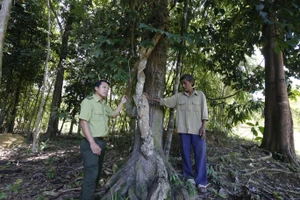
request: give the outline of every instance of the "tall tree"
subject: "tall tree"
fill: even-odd
[[[284,67],[283,53],[277,46],[278,44],[276,40],[280,39],[279,29],[277,28],[276,21],[278,21],[275,1],[266,1],[269,3],[264,10],[267,12],[269,21],[263,25],[262,35],[266,42],[263,50],[263,54],[265,59],[265,127],[263,140],[261,146],[264,148],[269,150],[275,154],[274,156],[283,160],[295,163],[297,163],[297,159],[294,146],[293,127],[293,122],[290,108],[287,88]]]
[[[54,138],[58,132],[59,115],[58,117],[58,115],[61,102],[61,100],[63,84],[65,68],[65,63],[68,53],[68,49],[69,37],[71,33],[72,27],[72,25],[75,19],[75,3],[71,2],[69,6],[70,6],[66,21],[62,37],[62,41],[60,49],[59,62],[57,68],[57,73],[56,75],[54,88],[52,100],[50,117],[48,122],[48,126],[46,136],[47,134],[50,138]],[[60,27],[62,26],[59,21]]]
[[[259,1],[206,1],[204,5],[206,16],[209,16],[209,23],[202,26],[198,29],[206,41],[198,42],[206,47],[199,50],[207,56],[204,59],[199,56],[201,61],[192,60],[201,64],[201,62],[205,63],[205,69],[220,74],[224,83],[237,91],[244,91],[251,93],[260,89],[265,89],[265,131],[263,138],[262,147],[271,151],[276,158],[281,158],[288,161],[296,162],[293,135],[293,124],[290,112],[286,82],[288,78],[284,74],[297,74],[298,70],[295,60],[297,56],[293,58],[294,60],[285,66],[289,72],[285,73],[284,66],[284,60],[288,60],[290,52],[293,56],[299,53],[300,29],[299,22],[300,16],[299,12],[300,6],[299,1],[295,1],[289,2],[277,0]],[[254,54],[255,46],[263,47],[262,51],[265,58],[265,69],[259,65],[254,69],[249,69],[246,63],[246,55],[250,56]],[[242,109],[240,114],[247,116],[248,110]],[[237,116],[239,114],[235,112],[228,117]],[[236,103],[232,103],[232,107],[236,110]],[[197,25],[193,24],[195,30],[197,31]],[[262,86],[265,80],[265,88]],[[252,105],[251,100],[247,104]]]

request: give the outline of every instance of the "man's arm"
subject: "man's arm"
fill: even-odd
[[[154,98],[150,97],[147,93],[144,93],[145,96],[148,100],[158,102],[159,104],[159,105],[168,107],[169,108],[175,108],[177,105],[178,94],[176,94],[170,97],[166,98]]]
[[[90,144],[90,147],[93,153],[97,155],[100,155],[101,153],[101,149],[98,144],[94,141],[94,138],[93,138],[89,128],[88,122],[86,120],[80,119],[80,122],[79,122],[84,134],[86,139],[87,139]]]
[[[125,104],[127,100],[127,96],[123,96],[120,103],[114,111],[113,115],[112,116],[112,117],[116,117],[119,113],[123,105],[124,104]]]
[[[149,100],[151,101],[155,101],[159,103],[160,103],[160,99],[152,98],[146,93],[144,93],[145,97]]]
[[[208,120],[202,120],[202,125],[200,129],[199,133],[201,137],[201,139],[204,139],[206,136],[206,121]]]

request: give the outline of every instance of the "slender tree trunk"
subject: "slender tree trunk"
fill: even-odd
[[[36,98],[33,105],[30,105],[32,106],[28,109],[31,111],[31,115],[29,117],[28,115],[29,119],[29,120],[27,124],[25,129],[26,137],[31,141],[33,137],[33,135],[31,133],[31,125],[33,120],[37,114],[37,112],[36,111],[38,106],[37,105],[39,101],[40,91],[41,91],[41,87],[40,86],[36,95]]]
[[[66,119],[66,117],[64,117],[60,128],[58,134],[59,135],[61,135],[63,129]]]
[[[76,117],[75,117],[78,112],[77,106],[75,106],[72,111],[72,115],[71,124],[69,131],[69,135],[70,135],[74,132],[73,131],[74,124],[76,124]]]
[[[296,163],[296,157],[294,144],[293,131],[293,122],[289,102],[285,80],[285,76],[283,58],[282,52],[275,52],[276,42],[275,44],[276,34],[276,28],[275,24],[266,24],[263,29],[263,36],[266,40],[266,44],[263,51],[265,62],[265,128],[261,147],[266,149],[272,152],[275,158],[279,158],[286,161]],[[274,15],[272,20],[276,21]]]
[[[2,70],[3,54],[4,42],[7,29],[9,19],[10,15],[10,11],[12,6],[12,0],[3,0],[1,1],[0,18],[0,86],[1,88]]]
[[[20,130],[20,132],[25,133],[26,133],[27,124],[25,123],[29,121],[31,117],[27,114],[31,112],[32,112],[33,106],[30,102],[31,101],[32,91],[34,86],[33,85],[29,86],[28,91],[28,92],[25,93],[27,94],[23,96],[26,97],[26,101],[20,101],[22,102],[22,106],[21,106],[22,111],[21,111],[22,113],[20,117],[22,119],[23,127],[22,125],[22,130]]]
[[[1,108],[0,117],[0,127],[4,126],[3,125],[4,120],[5,116],[6,109],[8,101],[8,96],[6,99],[5,97]]]
[[[21,83],[21,79],[20,79],[18,84],[17,85],[19,86],[15,92],[15,96],[14,101],[12,105],[12,109],[9,119],[8,131],[9,133],[13,133],[14,129],[15,121],[17,110],[17,109],[19,102],[21,88],[20,83]]]
[[[164,149],[164,153],[167,158],[169,155],[170,150],[171,146],[172,138],[174,130],[175,120],[175,109],[170,109],[170,112],[168,126],[166,139]],[[175,75],[175,79],[173,87],[173,94],[179,93],[178,92],[178,91],[180,79],[183,63],[183,55],[184,55],[182,51],[183,48],[181,48],[178,53],[176,66]],[[181,25],[181,37],[185,32],[186,34],[186,30],[188,23],[187,18],[188,4],[189,0],[185,0],[184,3],[184,10]],[[182,40],[181,43],[182,46],[185,46],[185,40]]]
[[[39,151],[38,150],[39,145],[40,133],[39,127],[42,117],[43,109],[45,102],[45,97],[44,99],[45,93],[48,77],[48,63],[50,55],[50,39],[51,27],[50,8],[50,0],[47,1],[48,5],[48,34],[47,45],[47,55],[45,63],[45,67],[43,84],[41,94],[41,101],[40,108],[38,114],[36,123],[35,128],[36,126],[35,131],[33,137],[32,151],[35,152]]]
[[[46,135],[50,137],[50,138],[54,138],[56,134],[57,132],[58,134],[58,123],[59,121],[58,114],[61,102],[62,89],[63,85],[64,73],[65,70],[64,65],[65,60],[67,56],[68,50],[68,46],[69,36],[71,32],[74,19],[74,15],[73,13],[75,6],[71,5],[69,16],[68,16],[63,36],[62,37],[62,42],[60,54],[60,60],[58,65],[57,72],[54,89],[51,108],[50,116]]]
[[[69,130],[68,135],[71,135],[73,132],[74,122],[75,124],[74,120],[75,122],[74,117],[73,115],[72,118]]]

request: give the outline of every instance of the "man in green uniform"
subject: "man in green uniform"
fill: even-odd
[[[84,99],[81,104],[81,109],[79,118],[81,127],[83,132],[82,134],[84,138],[82,140],[80,146],[80,150],[83,161],[84,167],[84,176],[83,180],[81,193],[80,198],[82,200],[94,200],[94,192],[99,180],[105,154],[106,143],[104,139],[108,134],[108,117],[116,117],[119,113],[123,105],[127,100],[126,96],[123,97],[120,103],[114,111],[106,103],[105,98],[107,97],[109,90],[109,82],[105,80],[100,80],[95,83],[95,93],[91,96]]]

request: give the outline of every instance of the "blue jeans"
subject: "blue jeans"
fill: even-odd
[[[103,140],[96,138],[94,138],[95,142],[99,145],[102,150],[101,149],[101,154],[100,156],[96,155],[91,151],[89,142],[84,138],[81,142],[80,146],[80,150],[83,161],[84,169],[84,176],[82,184],[82,188],[80,196],[80,200],[93,200],[94,198],[94,192],[99,181],[103,163],[105,154],[106,142]]]
[[[183,176],[188,179],[192,178],[195,179],[196,184],[200,184],[202,186],[206,187],[207,183],[207,179],[206,158],[206,141],[205,139],[201,139],[200,135],[180,133],[180,140],[181,150],[182,160]],[[194,152],[195,166],[195,172],[193,169],[191,158],[191,148],[192,146]]]

